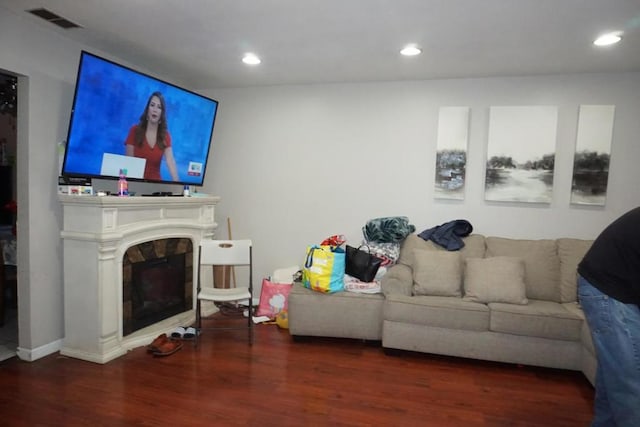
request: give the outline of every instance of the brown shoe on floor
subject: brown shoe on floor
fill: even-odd
[[[166,334],[162,334],[157,337],[148,345],[147,346],[147,351],[153,353],[157,352],[160,346],[169,340],[168,336]]]
[[[168,340],[157,347],[157,351],[153,351],[154,356],[167,356],[172,354],[176,352],[181,349],[183,345],[181,341],[173,340]]]

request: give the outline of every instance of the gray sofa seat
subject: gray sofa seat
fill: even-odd
[[[382,336],[382,309],[384,298],[382,294],[366,294],[347,292],[340,292],[329,294],[320,293],[303,287],[298,283],[294,283],[288,299],[289,333],[294,336],[322,336],[380,341]]]
[[[487,304],[490,311],[490,331],[518,335],[539,337],[551,339],[576,341],[580,342],[583,319],[576,314],[570,312],[561,304],[554,302],[529,299],[528,305],[523,305],[496,303]]]
[[[581,370],[584,365],[582,347],[580,341],[554,340],[536,337],[500,333],[489,331],[474,331],[426,326],[417,327],[407,323],[390,321],[385,319],[383,323],[383,348],[388,349],[397,349],[451,356],[483,360],[573,370]]]
[[[386,298],[383,309],[383,318],[388,321],[436,327],[440,327],[472,331],[490,331],[490,311],[488,306],[480,303],[464,301],[460,298],[456,298],[437,296],[421,296],[391,295]]]

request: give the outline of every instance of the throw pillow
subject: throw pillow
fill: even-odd
[[[293,285],[289,284],[273,283],[267,279],[263,279],[261,293],[258,308],[256,312],[256,316],[266,316],[272,319],[274,319],[280,312],[288,310],[288,297]]]
[[[412,266],[413,272],[413,295],[446,296],[461,297],[462,267],[461,258],[459,252],[439,251],[414,249]]]
[[[522,259],[513,257],[500,256],[487,258],[467,258],[466,263],[464,285],[464,300],[483,303],[498,302],[524,305],[529,302],[526,296],[525,273],[525,265]]]

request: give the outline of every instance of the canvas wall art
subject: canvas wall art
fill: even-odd
[[[615,106],[611,105],[581,105],[579,111],[577,134],[573,170],[571,196],[571,203],[575,204],[596,205],[604,206],[606,199],[610,159],[610,153],[613,129]]]
[[[436,198],[459,200],[463,200],[465,191],[466,169],[470,111],[469,107],[441,107],[439,111],[436,156],[434,194]]]
[[[490,108],[490,116],[485,179],[485,200],[494,201],[540,203],[550,203],[552,198],[558,115],[558,109],[554,106],[498,106]]]

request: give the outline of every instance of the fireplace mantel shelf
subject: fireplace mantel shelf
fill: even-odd
[[[63,206],[64,226],[61,235],[64,249],[65,333],[61,354],[98,363],[105,363],[124,354],[130,349],[146,344],[159,334],[178,326],[192,323],[195,316],[193,309],[172,317],[123,337],[122,304],[122,274],[123,256],[128,248],[143,242],[174,237],[191,239],[194,248],[198,247],[201,240],[213,238],[217,225],[213,216],[220,197],[111,197],[59,195],[59,199]],[[193,265],[197,265],[196,254],[194,250]],[[198,273],[194,271],[194,285]]]
[[[190,197],[175,197],[171,196],[165,197],[144,197],[142,196],[128,197],[106,196],[102,197],[98,196],[70,195],[60,194],[59,199],[64,204],[70,204],[84,206],[100,206],[104,207],[133,206],[152,206],[163,205],[178,206],[182,205],[186,206],[201,205],[204,203],[210,203],[217,204],[221,198],[212,196]]]

